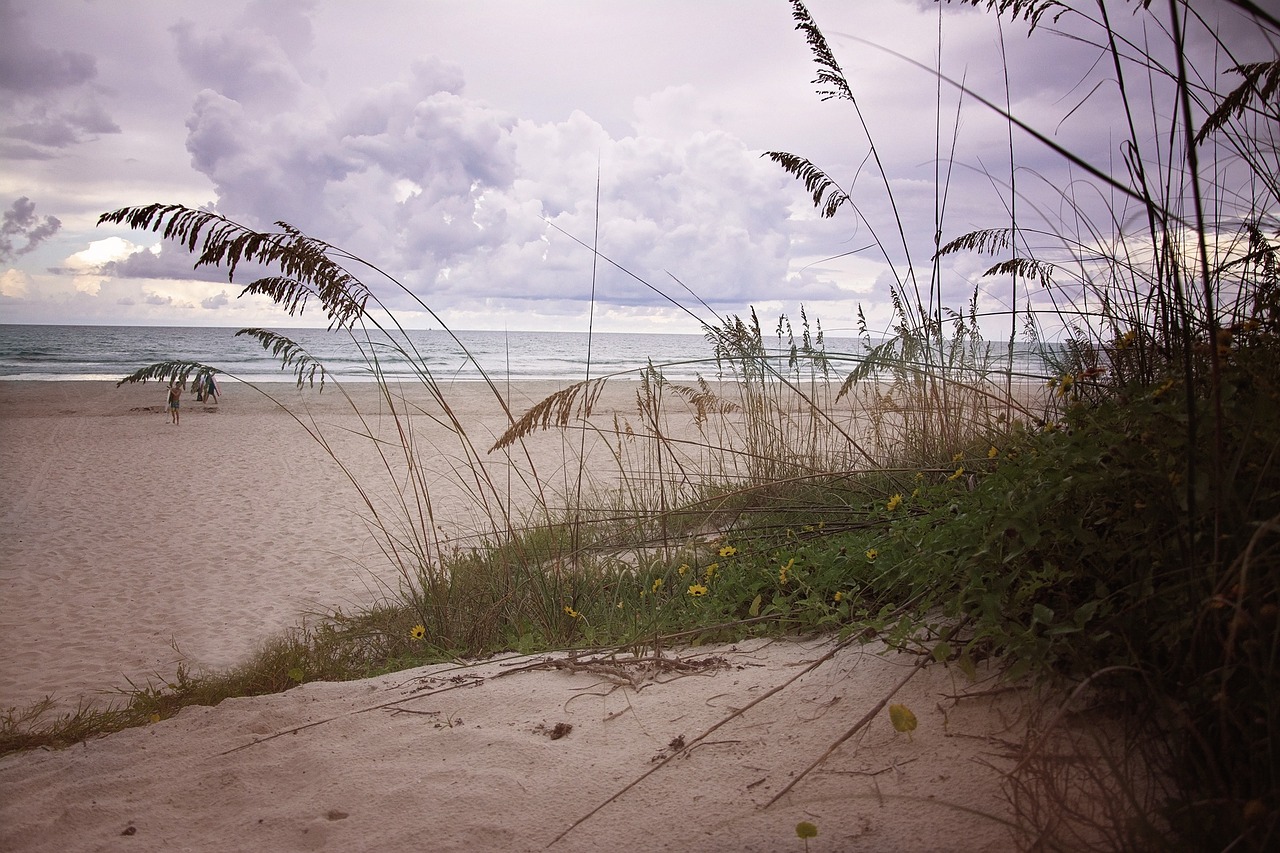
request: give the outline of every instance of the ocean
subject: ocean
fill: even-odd
[[[422,365],[440,381],[478,381],[485,375],[502,380],[585,379],[590,355],[590,377],[611,375],[636,378],[649,363],[660,366],[666,379],[717,378],[713,346],[700,334],[678,334],[481,331],[456,332],[457,340],[442,330],[416,330],[407,333]],[[247,382],[293,381],[293,373],[281,370],[279,360],[252,338],[235,336],[236,329],[214,327],[75,326],[0,324],[0,380],[118,380],[149,364],[170,360],[192,360],[211,366]],[[303,346],[333,376],[343,381],[370,381],[372,377],[366,361],[347,333],[316,329],[280,329],[282,333]],[[825,351],[836,360],[836,376],[842,376],[853,367],[864,346],[856,339],[826,338]],[[387,378],[411,378],[413,369],[404,357],[383,347],[376,348]],[[1014,369],[1040,375],[1045,367],[1035,352],[1019,352]],[[783,359],[790,350],[775,339],[765,338],[766,345]],[[1004,352],[1002,345],[993,345],[992,353]]]

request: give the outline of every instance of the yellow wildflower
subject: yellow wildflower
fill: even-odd
[[[578,618],[582,615],[570,606],[567,605],[563,607],[563,612],[569,616],[574,619]]]
[[[683,564],[677,569],[679,576],[683,577],[691,568],[687,564]]]
[[[989,459],[994,459],[999,455],[999,451],[995,446],[991,446],[986,454]]]
[[[866,559],[870,562],[874,562],[878,555],[878,550],[874,548],[870,548],[865,553]]]
[[[735,546],[730,545],[726,545],[721,547],[718,552],[719,556],[723,558],[732,557],[738,552]]]
[[[953,481],[959,478],[964,475],[965,469],[962,467],[956,469],[956,471],[947,477],[947,481]]]
[[[789,571],[793,568],[795,560],[791,558],[788,563],[780,567],[779,576],[779,583],[783,585],[787,584]]]
[[[653,582],[651,590],[655,594],[663,587],[664,583],[664,578],[656,578]]]
[[[410,635],[412,639],[419,640],[423,639],[426,633],[424,625],[419,624],[412,627],[410,631]]]
[[[693,584],[688,587],[688,594],[691,596],[698,597],[705,596],[709,591],[707,587],[701,584]]]
[[[964,454],[962,452],[958,452],[953,455],[953,462],[957,462],[962,460],[964,458]]]
[[[891,512],[897,509],[902,503],[902,498],[900,494],[893,494],[886,503],[886,510]]]
[[[841,602],[843,599],[843,594],[841,591],[837,591],[833,596],[833,600],[837,603]]]
[[[711,563],[706,567],[704,574],[704,580],[708,583],[719,569],[718,563]]]

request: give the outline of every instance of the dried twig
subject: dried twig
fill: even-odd
[[[588,820],[607,806],[624,795],[678,756],[686,755],[715,731],[788,687],[804,676],[830,660],[840,651],[861,638],[855,636],[838,643],[829,651],[792,677],[753,700],[743,707],[735,710],[678,750],[672,752],[645,772],[587,813],[576,820],[547,844],[547,848],[552,847],[576,828]]]
[[[915,662],[909,671],[874,707],[832,744],[823,754],[797,775],[766,804],[762,807],[766,809],[786,794],[812,771],[826,761],[835,750],[873,720],[897,692],[915,675],[919,672],[930,659],[922,657]]]
[[[868,724],[876,717],[898,691],[928,663],[933,659],[930,657],[921,657],[912,666],[909,672],[865,715],[839,738],[817,759],[797,775],[762,808],[767,808],[775,803],[811,772],[823,763],[840,746]],[[958,631],[972,617],[967,617],[946,632],[943,638],[944,641],[955,635]]]

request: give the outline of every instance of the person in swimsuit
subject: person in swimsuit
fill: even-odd
[[[168,392],[168,406],[171,416],[171,423],[178,426],[180,419],[180,399],[183,389],[182,385],[176,382],[172,382],[169,387]]]

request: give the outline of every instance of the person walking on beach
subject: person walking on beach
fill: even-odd
[[[175,381],[170,384],[168,391],[168,406],[171,416],[171,423],[175,425],[179,425],[180,417],[180,399],[183,389],[182,385]]]

